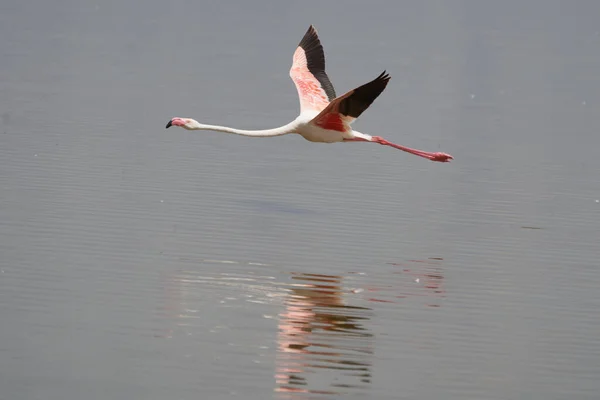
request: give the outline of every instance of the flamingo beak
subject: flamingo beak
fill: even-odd
[[[172,120],[171,120],[167,123],[166,128],[167,129],[172,126]]]

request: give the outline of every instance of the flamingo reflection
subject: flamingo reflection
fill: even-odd
[[[280,393],[280,398],[301,398],[302,394],[340,394],[369,388],[371,381],[371,371],[373,351],[372,336],[367,327],[372,309],[347,305],[344,301],[342,289],[342,277],[329,275],[297,273],[292,275],[293,282],[290,286],[290,293],[284,302],[286,309],[280,314],[276,366],[276,392]]]

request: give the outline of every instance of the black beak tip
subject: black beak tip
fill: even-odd
[[[172,120],[171,120],[167,123],[166,128],[167,129],[172,126]]]

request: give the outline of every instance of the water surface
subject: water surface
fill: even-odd
[[[343,9],[334,3],[228,2],[45,2],[34,0],[0,4],[0,334],[0,399],[16,400],[136,398],[157,399],[235,398],[322,399],[342,398],[411,399],[595,399],[600,389],[599,295],[600,149],[600,3],[547,1],[457,1],[347,2]],[[205,122],[252,129],[279,126],[296,117],[299,106],[288,72],[294,48],[310,24],[316,25],[325,48],[329,74],[339,94],[373,78],[386,68],[393,78],[388,88],[356,124],[357,129],[409,146],[453,154],[451,164],[432,163],[392,149],[366,144],[314,144],[293,136],[259,140],[216,133],[163,129],[169,118],[184,115]]]

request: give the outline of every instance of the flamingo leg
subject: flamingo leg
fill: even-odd
[[[377,143],[383,145],[392,147],[409,153],[421,157],[426,158],[432,161],[441,162],[448,162],[454,158],[447,153],[437,152],[427,152],[420,150],[407,147],[390,142],[383,138],[379,136],[373,136],[370,142]],[[353,142],[369,142],[369,140],[361,138],[353,138],[351,139],[344,139],[344,141]]]

